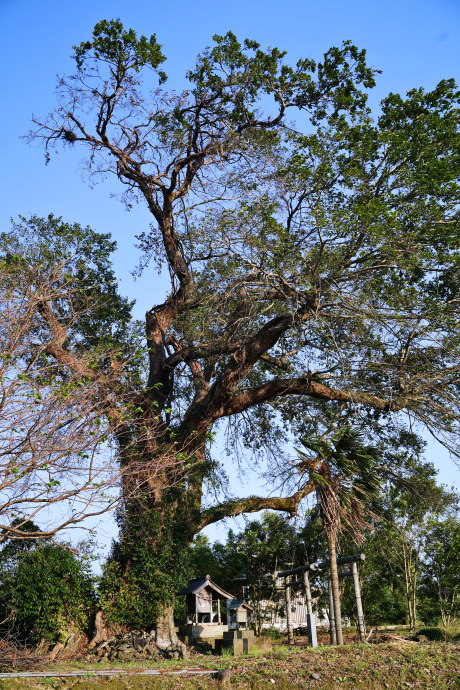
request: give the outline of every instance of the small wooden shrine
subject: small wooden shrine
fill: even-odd
[[[249,629],[249,619],[251,607],[242,600],[237,600],[233,599],[227,602],[227,621],[229,630]]]
[[[178,594],[186,596],[187,624],[180,626],[178,631],[181,638],[186,644],[205,643],[212,649],[219,653],[225,648],[232,649],[235,655],[246,653],[255,642],[254,631],[249,629],[248,613],[251,609],[244,601],[234,599],[232,595],[224,590],[210,579],[210,575],[188,581],[187,585]]]
[[[211,580],[210,576],[206,575],[189,581],[186,586],[178,593],[186,596],[187,623],[201,626],[206,625],[227,625],[227,602],[233,599],[232,595],[224,590]]]

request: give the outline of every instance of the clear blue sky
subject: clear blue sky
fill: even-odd
[[[113,235],[119,246],[116,262],[117,273],[121,278],[120,290],[138,301],[138,315],[141,319],[146,309],[162,299],[162,282],[153,272],[135,283],[129,274],[136,263],[137,252],[133,247],[133,236],[147,228],[150,218],[141,206],[128,213],[109,193],[118,189],[108,182],[90,190],[78,172],[79,156],[75,153],[61,153],[45,168],[43,150],[28,147],[19,137],[28,131],[31,114],[44,115],[53,108],[56,74],[73,72],[72,46],[90,37],[94,24],[101,19],[120,18],[125,26],[147,35],[155,33],[168,59],[165,65],[169,87],[180,91],[186,69],[193,65],[196,54],[209,44],[213,34],[231,30],[241,38],[254,38],[262,44],[287,50],[292,62],[301,57],[320,58],[329,47],[348,39],[367,49],[369,64],[383,71],[371,100],[375,104],[390,91],[404,93],[410,88],[422,86],[430,90],[440,79],[453,77],[460,81],[460,0],[388,0],[379,3],[360,0],[325,0],[321,3],[304,0],[286,0],[282,3],[257,0],[236,0],[226,3],[207,0],[166,2],[87,0],[71,3],[53,0],[0,0],[2,105],[0,115],[2,142],[0,161],[0,187],[2,195],[0,229],[8,229],[10,217],[54,214]],[[428,457],[441,467],[440,477],[443,481],[460,485],[459,472],[445,454],[432,443]]]

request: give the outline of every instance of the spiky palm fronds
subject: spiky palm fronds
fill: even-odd
[[[315,483],[318,507],[325,531],[332,531],[336,535],[345,529],[358,545],[363,542],[363,530],[371,526],[368,520],[375,520],[379,517],[366,506],[366,498],[378,490],[382,479],[380,470],[381,452],[376,448],[366,445],[364,436],[361,431],[347,425],[337,430],[327,438],[322,437],[305,441],[304,445],[311,453],[296,449],[301,461],[296,466],[299,473],[308,473],[310,482]]]

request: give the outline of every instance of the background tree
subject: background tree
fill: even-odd
[[[211,543],[207,536],[203,534],[196,535],[189,550],[187,578],[195,578],[209,573],[212,579],[237,598],[243,598],[242,585],[243,587],[246,560],[244,552],[235,546],[238,536],[232,528],[228,532],[226,543],[217,542]]]
[[[205,502],[206,484],[218,473],[207,442],[219,420],[232,420],[232,437],[259,453],[268,447],[279,459],[287,437],[279,423],[282,406],[338,402],[383,419],[403,410],[455,445],[458,419],[458,319],[459,123],[458,94],[454,81],[443,81],[430,93],[414,89],[404,98],[392,94],[382,102],[380,116],[372,120],[363,90],[374,85],[373,71],[366,66],[365,53],[348,42],[327,52],[320,64],[301,59],[293,68],[285,62],[285,54],[275,48],[264,51],[252,40],[240,44],[232,33],[217,37],[188,73],[189,89],[179,94],[164,91],[163,56],[155,37],[138,37],[116,21],[97,24],[91,39],[75,47],[76,74],[58,81],[58,108],[45,120],[37,120],[32,138],[42,140],[48,157],[54,148],[72,146],[88,152],[88,176],[115,174],[123,186],[125,203],[145,202],[153,216],[151,230],[139,233],[142,270],[153,260],[168,269],[171,279],[169,293],[146,313],[148,371],[142,384],[121,377],[120,396],[135,400],[135,419],[128,435],[132,445],[140,428],[150,437],[131,455],[143,458],[149,495],[125,503],[125,544],[134,543],[139,525],[161,514],[160,529],[147,537],[151,554],[179,536],[178,553],[205,526],[224,517],[269,508],[295,514],[300,501],[315,488],[302,482],[291,495],[222,499],[214,504]],[[170,491],[169,471],[151,477],[149,467],[164,455],[182,459],[183,486]],[[158,621],[158,640],[173,640],[170,607]],[[58,364],[78,371],[78,362],[68,363],[64,348],[56,344],[52,354]]]
[[[402,429],[399,434],[389,434],[385,440],[384,469],[379,492],[370,496],[369,507],[380,519],[371,521],[371,528],[364,531],[365,542],[362,547],[367,559],[360,566],[363,602],[367,620],[372,624],[409,622],[412,627],[416,626],[417,610],[420,603],[424,622],[432,621],[439,613],[438,595],[433,599],[434,590],[426,591],[420,580],[425,574],[425,545],[430,526],[443,522],[458,502],[455,494],[436,483],[436,472],[432,464],[423,458],[425,442],[412,432]],[[344,593],[344,609],[349,617],[354,617],[354,597],[350,586]],[[354,547],[348,535],[342,535],[340,548],[347,550]]]
[[[443,624],[447,625],[460,615],[460,523],[457,514],[452,514],[444,519],[432,518],[427,526],[423,548],[423,561],[420,594],[424,620],[432,620],[440,617]]]
[[[280,591],[277,585],[277,572],[297,563],[298,551],[298,540],[295,528],[282,517],[270,512],[265,512],[260,521],[251,521],[239,535],[229,534],[227,544],[227,548],[239,554],[243,567],[239,575],[245,587],[247,599],[252,608],[252,618],[256,634],[260,635],[264,623],[271,620],[272,615],[284,611],[284,593]]]
[[[13,231],[0,235],[0,542],[17,539],[48,539],[64,529],[69,529],[116,507],[120,502],[120,483],[124,484],[126,495],[136,490],[132,483],[142,485],[142,469],[132,453],[128,484],[120,455],[121,447],[117,442],[126,430],[127,418],[135,403],[120,393],[122,376],[139,381],[142,358],[139,349],[138,325],[130,320],[131,305],[118,294],[109,258],[115,247],[108,237],[49,216],[46,220],[33,217],[13,226]],[[32,520],[40,524],[35,531],[29,529]],[[139,429],[137,441],[146,436],[145,431]],[[56,349],[62,355],[59,364],[54,356]],[[129,440],[125,438],[124,452],[129,448]]]
[[[455,494],[449,493],[443,487],[436,484],[436,471],[431,463],[421,462],[415,456],[409,459],[413,465],[409,485],[387,485],[385,492],[381,496],[381,506],[382,526],[376,527],[376,532],[381,536],[379,544],[382,560],[387,562],[391,561],[401,571],[407,605],[408,620],[412,630],[417,626],[418,580],[421,572],[424,546],[429,526],[432,520],[446,512],[457,499]]]
[[[93,367],[96,360],[104,358],[106,352],[101,333],[108,328],[110,308],[102,296],[113,278],[112,274],[103,275],[106,256],[115,247],[108,239],[76,226],[67,225],[51,216],[45,221],[34,218],[0,237],[0,377],[1,402],[0,451],[0,540],[48,538],[85,520],[111,509],[118,501],[121,470],[108,443],[110,424],[101,417],[101,393],[110,389],[113,378],[108,367],[98,373]],[[52,349],[67,340],[63,324],[73,328],[73,346],[81,352],[88,340],[93,347],[80,358],[78,370],[56,364]],[[114,288],[110,286],[113,312],[120,324],[128,318],[130,305],[116,296]],[[112,344],[109,357],[127,362],[126,353]],[[68,361],[74,362],[71,347],[68,341],[64,353]],[[30,520],[40,521],[40,528],[30,532]],[[88,253],[91,245],[94,263]]]

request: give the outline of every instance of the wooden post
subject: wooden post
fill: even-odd
[[[305,570],[303,575],[304,577],[304,582],[306,597],[307,613],[310,614],[312,613],[312,601],[310,583],[308,570]]]
[[[221,601],[218,597],[217,601],[217,605],[218,621],[218,625],[221,625],[221,608],[220,603],[221,605]]]
[[[337,641],[335,621],[334,604],[332,588],[332,584],[330,570],[328,567],[328,593],[329,613],[330,635],[330,641],[331,645],[336,645]]]
[[[364,617],[361,597],[359,577],[357,563],[353,561],[352,566],[352,574],[355,594],[359,636],[361,641],[364,642],[366,634]]]
[[[288,578],[285,578],[285,597],[286,615],[288,635],[288,645],[294,645],[294,641],[292,621],[291,601],[290,586],[289,588]]]

